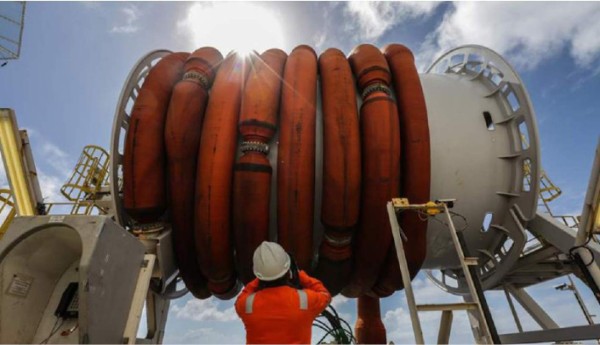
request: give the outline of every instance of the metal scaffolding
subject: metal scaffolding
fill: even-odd
[[[0,60],[13,60],[19,58],[21,50],[21,46],[24,26],[24,19],[26,6],[25,2],[18,2],[0,2]]]

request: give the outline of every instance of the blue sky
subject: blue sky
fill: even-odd
[[[420,71],[448,48],[471,43],[485,45],[504,55],[521,74],[537,114],[542,152],[542,165],[550,177],[564,192],[553,204],[555,213],[577,215],[580,211],[600,130],[600,3],[274,3],[217,4],[205,3],[46,3],[28,3],[21,57],[0,69],[0,106],[15,109],[20,126],[28,129],[45,196],[50,200],[60,200],[58,190],[67,177],[84,144],[95,144],[108,148],[115,105],[125,77],[137,59],[150,50],[164,48],[176,51],[191,51],[203,45],[213,45],[225,54],[233,47],[244,46],[261,50],[277,46],[289,52],[298,44],[311,44],[318,53],[329,47],[336,47],[347,53],[358,43],[372,43],[381,47],[390,42],[403,43],[414,51]],[[164,342],[236,343],[244,340],[243,327],[231,308],[233,302],[197,301],[188,296],[174,302]],[[562,325],[584,324],[584,320],[571,293],[553,291],[554,281],[530,290]],[[383,301],[382,311],[389,338],[397,343],[413,341],[403,293],[399,293]],[[515,332],[503,294],[492,292],[489,294],[500,332]],[[445,296],[420,275],[416,280],[417,300],[429,302],[455,300],[454,296]],[[451,341],[468,343],[472,340],[465,315],[456,315]],[[433,313],[423,316],[428,341],[434,343],[440,315]],[[354,323],[355,302],[341,298],[334,301],[350,323]],[[534,321],[524,317],[524,328],[535,329]],[[600,315],[598,305],[590,303],[593,314]],[[579,284],[588,301],[592,301],[586,288]],[[0,170],[0,186],[7,184]]]

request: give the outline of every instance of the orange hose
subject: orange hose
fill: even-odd
[[[164,136],[165,120],[173,86],[181,79],[184,62],[189,55],[188,53],[172,53],[163,58],[151,69],[140,90],[133,107],[125,142],[123,168],[123,202],[126,213],[135,220],[141,223],[148,223],[156,221],[165,213],[167,202],[165,164],[166,158]]]
[[[254,251],[262,241],[268,240],[270,192],[272,169],[267,158],[268,152],[268,145],[276,131],[277,119],[281,86],[281,78],[287,56],[285,52],[277,49],[271,49],[264,52],[254,63],[249,74],[243,93],[239,124],[239,128],[242,139],[242,146],[243,156],[239,158],[234,168],[233,209],[233,223],[235,240],[236,260],[240,279],[246,283],[254,278],[252,267],[252,256]]]
[[[209,279],[208,287],[214,295],[222,299],[237,294],[237,288],[233,256],[233,241],[231,233],[231,197],[233,178],[232,167],[234,163],[237,143],[237,127],[242,91],[248,69],[245,60],[233,52],[223,61],[215,79],[211,92],[202,129],[202,138],[197,152],[198,166],[196,177],[195,222],[195,246],[202,271]]]
[[[351,260],[352,250],[351,246],[352,234],[358,222],[360,201],[361,160],[360,151],[360,137],[356,94],[350,66],[344,54],[339,49],[328,49],[319,57],[319,68],[321,76],[321,94],[323,118],[323,156],[321,222],[325,227],[325,234],[320,246],[318,263],[315,275],[323,282],[332,295],[338,294],[349,281],[351,272]]]
[[[407,47],[397,44],[391,44],[384,48],[384,53],[391,69],[401,126],[402,149],[403,147],[401,183],[403,194],[412,203],[424,203],[430,200],[430,190],[431,168],[429,131],[427,112],[424,95],[412,53]],[[400,224],[410,244],[405,247],[407,261],[411,278],[415,277],[424,262],[427,251],[427,220],[421,220],[415,212],[403,212]],[[391,246],[388,255],[386,267],[374,289],[381,297],[390,295],[395,291],[403,288],[395,247]]]
[[[413,55],[405,46],[394,44],[384,47],[384,55],[373,45],[364,44],[356,47],[347,60],[341,50],[329,49],[318,59],[313,49],[304,45],[296,47],[289,56],[279,49],[272,49],[246,60],[232,53],[224,61],[217,49],[206,47],[192,53],[169,54],[150,70],[133,107],[125,144],[124,163],[124,204],[126,212],[136,221],[146,223],[161,219],[168,205],[174,240],[175,257],[185,283],[197,298],[208,298],[211,294],[224,299],[232,298],[238,291],[238,279],[245,283],[253,279],[252,256],[256,246],[269,238],[271,195],[277,195],[277,221],[278,241],[294,255],[301,269],[310,270],[313,253],[313,240],[316,137],[317,69],[321,77],[323,124],[323,155],[321,221],[325,229],[315,273],[334,295],[340,292],[349,297],[359,297],[359,310],[377,310],[364,314],[380,320],[378,297],[387,297],[403,287],[385,205],[393,197],[407,197],[411,203],[424,203],[430,199],[431,158],[427,109]],[[427,224],[414,213],[405,212],[399,222],[410,242],[406,252],[411,278],[418,273],[426,256],[427,242]],[[272,173],[268,151],[279,125],[276,191],[271,191]],[[357,322],[357,333],[367,334],[373,326],[379,333],[362,337],[369,342],[385,341],[385,329],[374,321],[363,327]],[[362,98],[359,118],[353,74]],[[242,155],[235,161],[238,142]],[[214,83],[208,99],[208,90],[214,78]],[[390,96],[393,88],[397,102]]]
[[[395,103],[389,94],[390,75],[386,60],[380,51],[374,46],[365,44],[357,46],[349,57],[350,64],[358,82],[359,89],[363,92],[360,121],[361,134],[362,180],[361,209],[359,227],[354,240],[354,264],[351,282],[341,293],[349,297],[358,297],[370,292],[383,266],[392,238],[386,207],[388,201],[399,195],[400,173],[400,141],[399,122]]]
[[[278,241],[295,259],[300,269],[310,271],[311,265],[313,245],[315,163],[316,90],[317,86],[317,56],[313,49],[305,45],[300,45],[293,50],[286,61],[281,101],[278,153],[277,162],[277,209]]]
[[[196,179],[196,162],[204,112],[208,96],[208,90],[214,77],[214,70],[223,58],[215,48],[205,47],[197,50],[188,58],[184,66],[185,73],[183,79],[176,84],[173,90],[167,116],[164,135],[167,152],[167,170],[169,185],[171,220],[173,231],[174,255],[179,266],[181,275],[188,289],[198,298],[207,298],[211,295],[206,288],[206,279],[202,274],[196,259],[197,253],[194,243],[194,229],[190,226],[194,220],[194,187]]]
[[[367,296],[360,296],[357,301],[357,319],[355,325],[355,333],[357,344],[386,344],[387,342],[385,327],[381,319],[380,308],[380,299]]]

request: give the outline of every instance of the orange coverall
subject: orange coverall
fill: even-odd
[[[303,290],[298,290],[289,286],[270,287],[258,291],[259,280],[255,279],[246,286],[237,299],[235,305],[236,311],[242,320],[246,330],[246,343],[251,344],[309,344],[311,340],[312,321],[327,307],[331,300],[331,295],[320,281],[311,277],[303,271],[299,271],[299,277]]]

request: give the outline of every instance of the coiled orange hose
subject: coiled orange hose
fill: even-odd
[[[171,220],[175,247],[174,254],[179,267],[181,275],[188,289],[198,298],[206,298],[210,296],[206,287],[206,280],[199,268],[197,261],[197,251],[194,245],[194,229],[191,225],[194,221],[194,188],[196,180],[196,161],[204,113],[210,86],[214,77],[214,69],[218,67],[223,56],[214,48],[206,47],[197,50],[188,58],[184,66],[184,77],[174,87],[167,116],[164,135],[167,152],[167,170],[171,210]]]
[[[344,54],[340,50],[329,48],[319,57],[319,68],[321,76],[321,94],[323,118],[323,156],[321,221],[325,227],[325,233],[319,249],[319,260],[315,274],[328,288],[333,295],[340,292],[349,282],[352,265],[351,259],[352,251],[351,242],[353,233],[358,221],[360,201],[361,163],[359,122],[354,82],[350,66]]]
[[[396,96],[401,127],[402,159],[401,189],[403,197],[407,197],[411,203],[424,203],[430,200],[430,190],[431,168],[429,131],[426,105],[419,77],[411,51],[405,46],[398,44],[390,44],[383,49],[392,73],[394,90]],[[427,251],[427,220],[421,220],[415,212],[404,212],[400,220],[400,224],[410,244],[404,248],[411,278],[415,277],[424,262]],[[391,246],[388,255],[385,268],[379,278],[374,291],[381,297],[392,295],[395,291],[403,288],[395,247]]]
[[[199,150],[196,154],[198,158],[195,192],[195,244],[202,272],[208,277],[210,291],[220,298],[226,298],[237,293],[236,277],[233,256],[233,240],[231,222],[231,197],[233,181],[233,168],[237,143],[237,126],[243,87],[249,67],[244,59],[235,53],[227,56],[221,65],[215,79],[207,107]]]
[[[126,213],[138,222],[143,223],[148,223],[156,221],[163,215],[167,207],[166,176],[166,156],[164,138],[165,121],[173,87],[181,79],[184,63],[190,53],[172,53],[161,59],[149,72],[134,103],[125,142],[123,168],[123,202]]]
[[[360,224],[354,240],[354,264],[351,282],[342,292],[347,297],[358,297],[370,292],[376,282],[384,263],[392,238],[386,204],[391,199],[399,196],[400,174],[400,141],[399,122],[395,103],[391,97],[389,86],[391,79],[387,63],[382,53],[374,46],[365,44],[357,46],[348,58],[362,94],[363,102],[361,108],[360,125],[361,131],[362,185]]]
[[[244,89],[239,124],[239,129],[243,140],[242,145],[243,156],[239,158],[234,168],[233,211],[233,217],[236,257],[240,278],[245,283],[255,278],[252,269],[252,256],[255,249],[263,241],[268,239],[270,194],[272,169],[267,158],[268,152],[268,146],[276,130],[278,114],[282,75],[287,57],[286,53],[278,49],[272,49],[266,51],[254,62]]]
[[[295,48],[288,57],[285,67],[281,101],[280,121],[277,165],[277,208],[278,242],[289,252],[293,255],[300,269],[310,271],[312,258],[313,240],[315,165],[315,132],[316,120],[317,56],[313,49],[306,45],[302,45]]]

